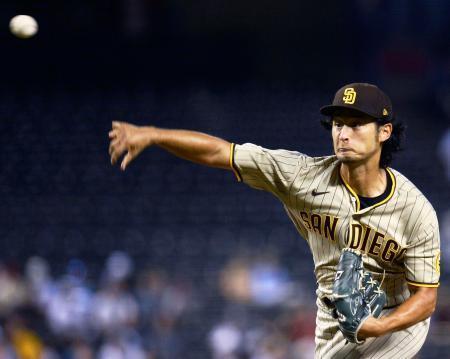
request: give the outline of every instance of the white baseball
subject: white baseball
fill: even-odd
[[[33,17],[26,15],[17,15],[10,20],[9,26],[10,30],[16,37],[24,39],[29,38],[33,36],[37,33],[38,29],[38,25],[36,21]]]

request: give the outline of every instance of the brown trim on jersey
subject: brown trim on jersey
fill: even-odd
[[[383,200],[378,203],[374,204],[373,206],[369,207],[368,208],[372,209],[381,205],[385,203],[391,199],[395,191],[396,187],[396,181],[395,176],[389,168],[386,168],[386,171],[391,178],[392,184],[391,190],[387,197]]]
[[[345,180],[341,175],[339,166],[338,168],[339,178],[340,178],[344,185],[356,201],[356,212],[359,212],[360,208],[360,201],[358,196],[354,190],[351,187]]]
[[[382,205],[389,201],[392,198],[396,188],[396,180],[395,176],[389,168],[385,168],[387,173],[391,178],[392,184],[390,192],[387,197],[382,200],[379,202],[369,207],[364,208],[363,210],[370,210]],[[356,212],[358,212],[362,209],[360,209],[361,205],[359,197],[357,194],[345,180],[341,175],[340,170],[339,172],[339,176],[344,185],[351,194],[355,198],[356,202]]]
[[[230,167],[233,171],[238,181],[238,182],[242,182],[242,177],[237,168],[234,161],[234,157],[235,145],[234,143],[231,143],[230,150],[229,165]]]
[[[421,287],[431,287],[431,288],[435,287],[435,288],[440,286],[440,283],[421,283],[408,280],[406,280],[408,284],[410,284],[414,286]]]

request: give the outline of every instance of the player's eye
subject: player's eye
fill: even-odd
[[[343,126],[343,123],[338,121],[334,121],[333,124],[335,127],[340,128]]]

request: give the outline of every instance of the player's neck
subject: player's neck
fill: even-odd
[[[379,167],[378,161],[376,162],[367,162],[359,164],[351,163],[342,163],[340,169],[340,173],[342,177],[358,195],[366,197],[375,197],[380,195],[385,191],[387,184],[386,171],[382,168]]]

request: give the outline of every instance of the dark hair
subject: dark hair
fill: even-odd
[[[406,128],[404,124],[400,121],[396,121],[395,117],[388,121],[381,119],[376,119],[377,124],[381,126],[388,123],[392,123],[392,132],[390,138],[382,143],[382,149],[380,159],[380,167],[384,168],[390,165],[393,159],[393,154],[402,150],[401,143],[404,137],[404,133]],[[322,126],[331,131],[332,125],[332,118],[328,117],[321,120]]]
[[[382,145],[382,149],[380,159],[380,167],[384,168],[390,165],[393,158],[393,154],[402,150],[401,143],[404,137],[404,133],[406,128],[404,124],[400,121],[396,121],[395,117],[390,122],[385,122],[377,120],[379,126],[383,125],[387,123],[391,123],[393,128],[391,135],[388,140],[384,141]]]

